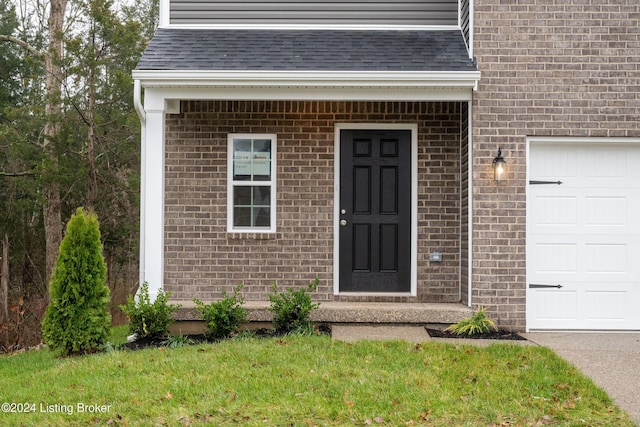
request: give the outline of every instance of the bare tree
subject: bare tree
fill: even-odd
[[[0,325],[8,320],[8,309],[9,277],[9,240],[7,234],[5,234],[2,241],[2,246],[0,270]]]
[[[0,35],[0,41],[9,42],[16,44],[35,56],[44,60],[46,73],[45,84],[45,114],[46,118],[43,131],[44,135],[42,146],[46,160],[42,173],[45,175],[43,193],[44,197],[43,208],[45,235],[46,267],[46,283],[48,283],[54,267],[62,237],[61,200],[59,186],[55,178],[58,164],[58,160],[52,143],[57,139],[61,129],[61,116],[62,108],[61,93],[63,77],[60,61],[62,57],[63,39],[62,41],[67,0],[51,0],[49,5],[48,24],[48,48],[46,52],[42,52],[23,41],[9,35]]]
[[[44,130],[44,137],[43,148],[46,152],[54,173],[57,168],[57,158],[54,150],[49,149],[50,144],[59,135],[61,127],[60,123],[61,105],[62,70],[60,64],[60,60],[62,56],[62,40],[65,10],[67,5],[67,0],[51,0],[48,20],[49,32],[49,49],[45,56],[46,82],[46,97],[45,110],[46,120]],[[44,190],[45,196],[43,211],[45,234],[46,262],[46,284],[50,280],[56,260],[58,251],[62,238],[61,204],[59,185],[55,179],[47,179]]]

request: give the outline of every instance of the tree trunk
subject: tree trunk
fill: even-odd
[[[56,180],[58,165],[57,157],[50,144],[55,141],[60,132],[61,109],[61,89],[63,78],[60,62],[62,54],[62,41],[64,18],[67,2],[66,0],[51,0],[48,20],[49,30],[49,46],[48,53],[45,57],[46,83],[46,92],[44,137],[43,146],[47,160],[48,169],[45,177],[43,210],[45,233],[46,267],[46,283],[48,284],[52,275],[62,237],[61,202],[59,187]]]
[[[1,324],[7,321],[9,316],[8,309],[9,275],[10,274],[9,267],[9,242],[8,235],[5,233],[2,243],[2,256],[0,268],[0,324]]]
[[[87,190],[87,207],[93,209],[97,192],[97,173],[95,165],[95,141],[96,137],[95,126],[95,100],[96,96],[95,79],[95,73],[94,69],[89,70],[88,85],[88,106],[86,114],[86,119],[88,123],[87,142],[87,159],[89,176]]]

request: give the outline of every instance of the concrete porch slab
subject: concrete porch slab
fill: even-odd
[[[458,303],[376,303],[354,302],[328,302],[321,302],[320,307],[311,313],[311,320],[315,322],[338,323],[393,324],[448,324],[455,323],[473,314],[473,309]],[[248,312],[248,320],[252,322],[272,322],[272,313],[266,309],[270,306],[268,301],[247,301],[244,305]],[[182,308],[175,314],[176,321],[190,321],[199,320],[199,315],[192,301],[171,301],[171,303],[182,304]]]
[[[332,324],[332,338],[339,341],[350,342],[362,340],[402,340],[415,343],[430,341],[432,339],[427,332],[424,326],[412,325],[360,325]]]

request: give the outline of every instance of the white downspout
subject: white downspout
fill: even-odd
[[[146,113],[143,106],[141,96],[142,88],[139,80],[135,79],[134,82],[134,107],[137,113],[141,123],[141,172],[140,174],[141,180],[145,180],[146,172]],[[140,186],[140,226],[139,273],[139,285],[145,282],[145,227],[143,226],[145,223],[145,186],[143,181]]]
[[[472,108],[473,102],[471,99],[468,103],[468,187],[468,253],[468,297],[467,306],[472,307],[473,302],[472,298],[473,270],[473,204],[473,160],[474,162],[473,153],[473,119]]]

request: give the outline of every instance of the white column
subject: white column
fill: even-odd
[[[153,302],[157,296],[159,290],[163,289],[164,269],[164,170],[165,134],[164,130],[165,119],[164,99],[154,99],[152,88],[145,91],[145,102],[146,120],[141,149],[141,206],[140,243],[140,282],[148,282],[150,298]]]

